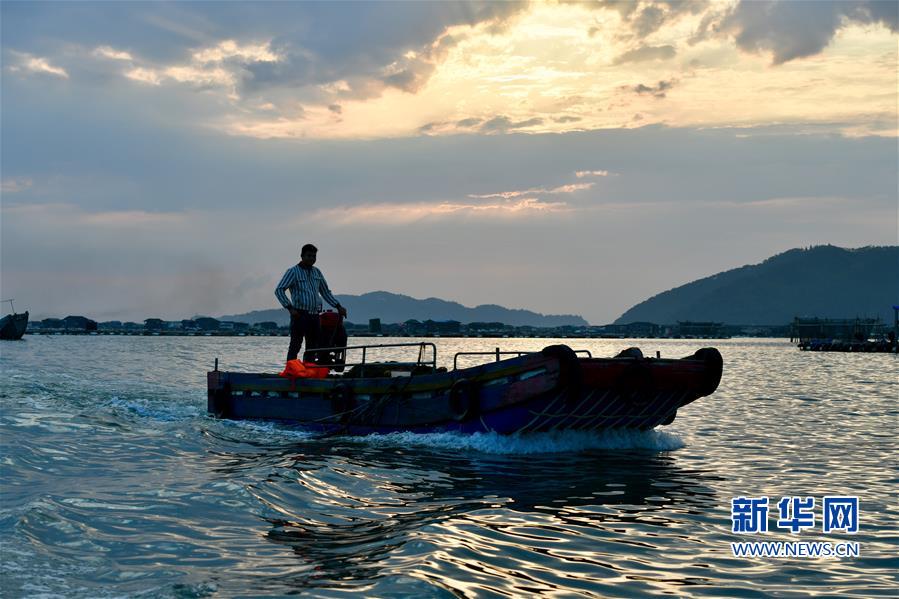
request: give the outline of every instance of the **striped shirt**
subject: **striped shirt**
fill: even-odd
[[[284,308],[290,307],[315,313],[322,312],[322,297],[332,306],[336,308],[341,307],[338,301],[332,294],[320,270],[314,266],[307,270],[297,264],[288,269],[276,287],[274,292],[277,299]],[[290,290],[291,300],[287,297],[286,290]]]

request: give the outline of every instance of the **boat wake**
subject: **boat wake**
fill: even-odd
[[[613,429],[601,431],[580,431],[566,430],[518,435],[504,435],[493,432],[468,434],[453,432],[429,433],[398,432],[360,436],[324,435],[298,427],[263,421],[220,421],[228,430],[256,437],[264,437],[267,442],[316,442],[322,440],[339,438],[342,442],[357,443],[380,448],[407,448],[412,447],[502,455],[573,453],[591,450],[627,450],[670,451],[682,448],[686,445],[682,438],[671,432],[656,430]]]
[[[198,405],[170,401],[166,398],[124,397],[114,395],[102,403],[113,413],[124,414],[137,419],[165,422],[174,422],[187,420],[195,418],[203,414],[203,410]]]
[[[497,454],[535,454],[577,452],[597,449],[614,450],[643,449],[657,451],[667,451],[679,449],[686,445],[677,434],[655,430],[646,431],[613,429],[599,432],[570,430],[509,436],[492,433],[461,434],[457,433],[431,433],[425,434],[404,432],[384,434],[374,434],[356,439],[360,442],[378,446],[426,447]]]
[[[218,421],[221,425],[232,431],[239,431],[254,437],[264,438],[268,442],[284,442],[288,443],[306,441],[314,441],[322,438],[321,433],[309,431],[295,426],[284,425],[280,423],[261,421]]]

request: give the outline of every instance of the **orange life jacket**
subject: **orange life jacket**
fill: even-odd
[[[313,362],[304,362],[297,359],[286,361],[285,369],[278,376],[292,379],[301,378],[310,378],[319,379],[326,378],[329,372],[329,368],[317,365]]]

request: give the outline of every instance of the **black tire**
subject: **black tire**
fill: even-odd
[[[723,371],[723,359],[719,351],[715,348],[701,348],[695,352],[691,358],[704,361],[707,366],[706,375],[699,391],[701,396],[709,395],[716,390],[720,382]]]
[[[566,395],[565,400],[567,405],[573,405],[573,403],[580,400],[582,387],[582,372],[578,356],[575,351],[565,344],[546,346],[541,352],[544,356],[558,358],[560,367],[558,388],[564,391]]]
[[[461,421],[476,417],[479,413],[479,395],[474,385],[467,379],[459,379],[454,382],[449,392],[448,409],[454,420]]]

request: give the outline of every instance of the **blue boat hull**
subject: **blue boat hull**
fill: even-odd
[[[557,352],[538,353],[457,371],[399,378],[357,379],[288,380],[272,375],[213,371],[208,374],[209,412],[218,417],[242,420],[271,420],[289,423],[316,432],[358,435],[407,431],[417,433],[449,432],[514,434],[563,430],[647,429],[673,422],[679,408],[716,390],[722,373],[722,360],[716,349],[708,348],[681,360],[628,357],[601,359],[571,357]]]

